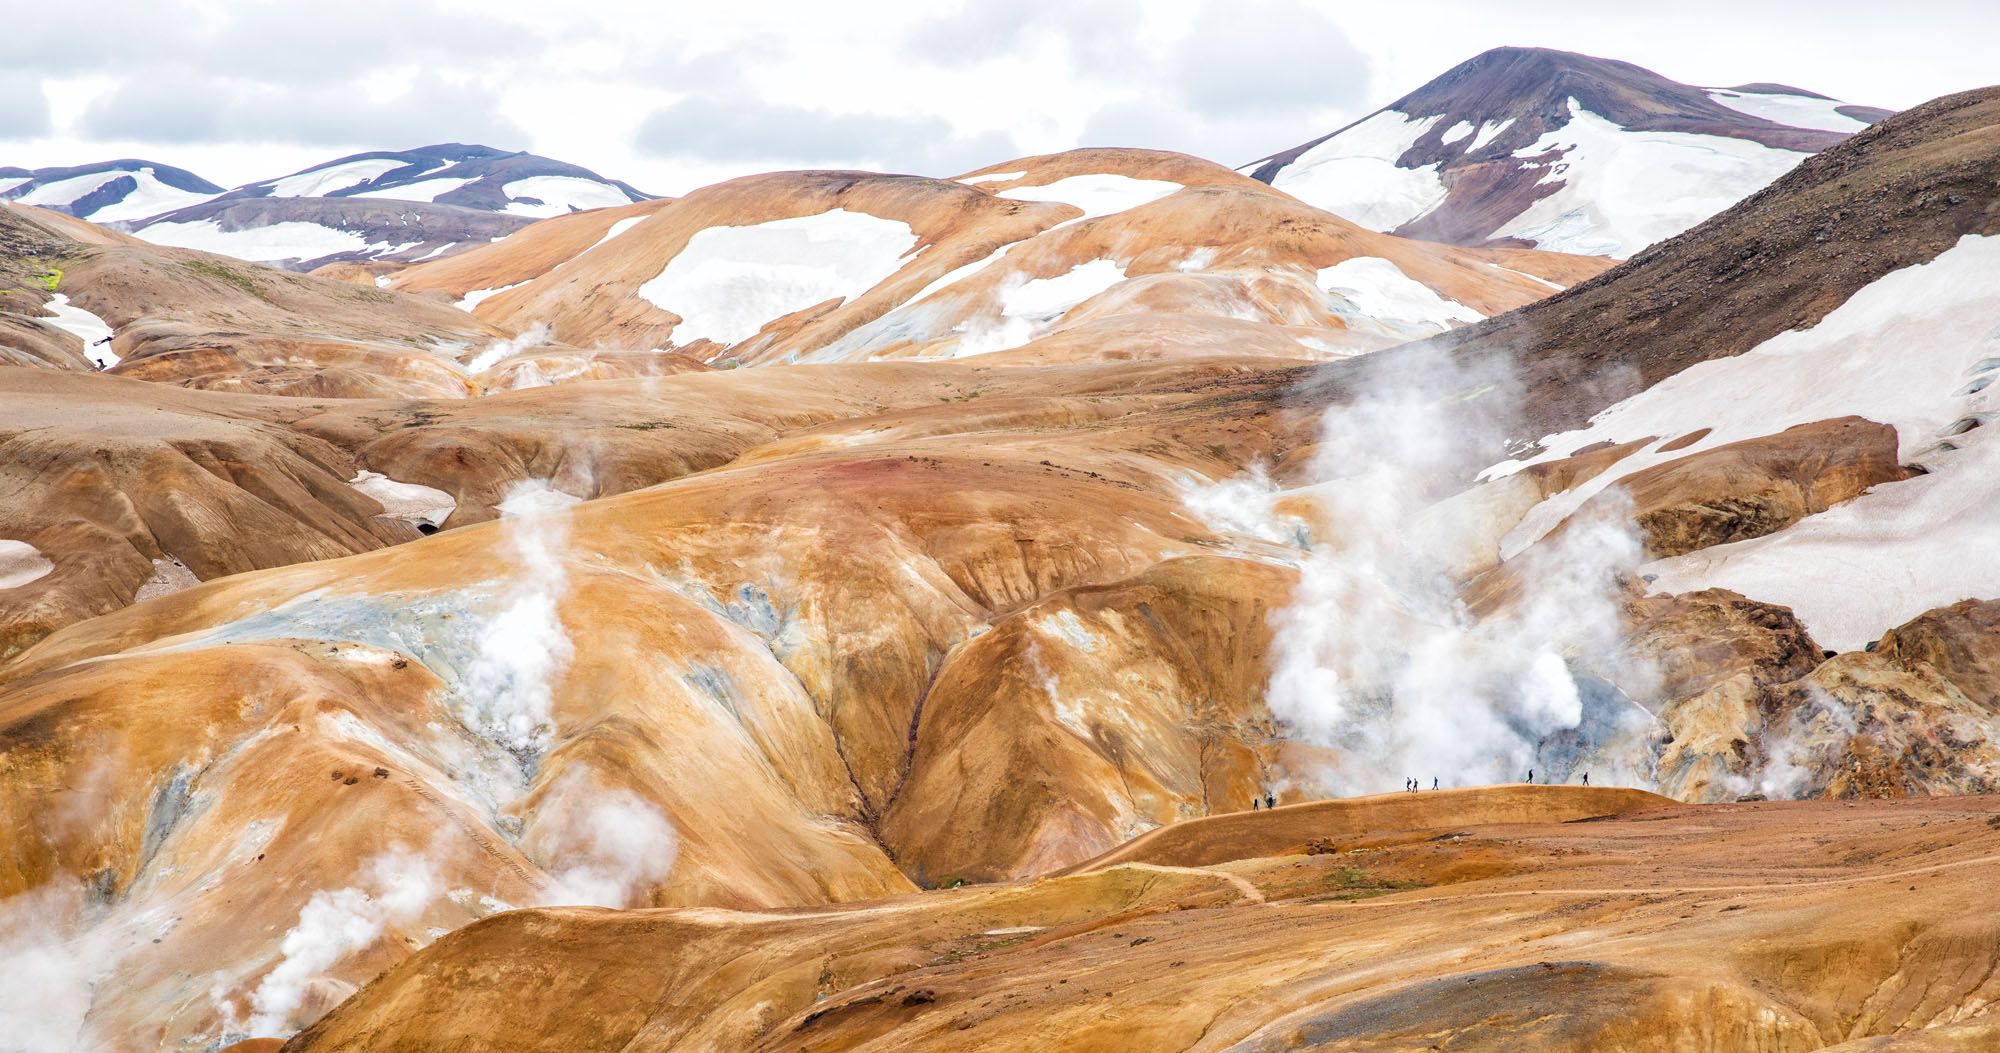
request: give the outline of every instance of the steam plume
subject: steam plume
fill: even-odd
[[[474,732],[523,756],[545,750],[550,732],[554,680],[565,670],[575,651],[559,616],[559,605],[569,586],[563,555],[568,539],[568,507],[576,500],[536,480],[517,484],[500,507],[508,549],[515,568],[503,591],[498,612],[489,620],[466,678],[461,718]]]
[[[250,999],[253,1015],[247,1028],[254,1035],[277,1035],[289,1030],[289,1020],[303,999],[309,984],[346,956],[370,947],[390,927],[414,923],[442,892],[442,881],[431,861],[399,845],[372,858],[364,868],[361,883],[333,891],[316,891],[282,941],[280,962],[260,983]]]

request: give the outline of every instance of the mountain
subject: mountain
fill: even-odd
[[[223,188],[182,169],[138,159],[122,159],[75,167],[28,169],[0,167],[0,199],[47,208],[100,223],[136,220],[196,204],[223,193]]]
[[[1294,196],[1376,230],[1449,243],[1531,245],[1555,251],[1627,257],[1714,214],[1776,179],[1803,159],[1887,116],[1889,111],[1847,104],[1784,85],[1748,84],[1733,88],[1701,88],[1678,83],[1629,63],[1545,49],[1512,47],[1489,50],[1348,127],[1245,166],[1244,171]]]
[[[1452,246],[1369,229],[1217,164],[1158,150],[1084,150],[1014,159],[952,178],[786,171],[540,221],[451,258],[295,272],[153,243],[34,206],[0,206],[0,951],[37,979],[0,1008],[16,1045],[115,1050],[570,1049],[1983,1049],[1996,1037],[1992,793],[2000,790],[2000,566],[1995,563],[2000,87],[1934,100],[1834,143],[1719,213],[1620,262],[1513,246]],[[244,210],[293,202],[504,212],[347,196],[218,200]]]
[[[1505,311],[1596,272],[1602,263],[1536,252],[1458,249],[1380,235],[1309,207],[1211,162],[1156,150],[1083,150],[1009,161],[951,180],[858,173],[773,173],[705,187],[645,215],[626,215],[558,267],[529,232],[451,260],[419,265],[387,278],[394,289],[438,289],[503,328],[548,324],[557,339],[575,345],[683,349],[709,360],[753,364],[962,357],[1000,353],[1013,362],[1135,356],[1252,341],[1266,354],[1313,358],[1371,350]],[[1175,338],[1163,344],[1160,326],[1173,326]]]
[[[428,146],[406,151],[382,151],[351,155],[278,178],[247,184],[229,191],[224,198],[371,198],[440,204],[538,218],[646,200],[650,198],[622,181],[610,180],[581,167],[524,152],[507,152],[484,146],[453,143]]]
[[[648,196],[623,183],[570,164],[523,152],[507,152],[479,145],[443,144],[408,150],[355,154],[285,176],[248,184],[181,207],[147,212],[127,228],[145,240],[307,270],[333,263],[432,259],[501,238],[537,218],[648,200]]]

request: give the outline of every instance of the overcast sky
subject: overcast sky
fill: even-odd
[[[290,0],[93,0],[8,20],[0,39],[0,166],[44,167],[133,155],[188,168],[227,187],[282,174],[346,153],[454,140],[543,153],[659,193],[678,193],[733,175],[776,168],[857,167],[948,175],[1019,156],[1085,145],[1139,145],[1184,150],[1235,165],[1307,140],[1377,108],[1487,47],[1531,44],[1624,59],[1692,84],[1780,81],[1859,103],[1904,108],[1948,92],[2000,82],[2000,2],[1932,0],[1902,6],[1856,0],[1680,0],[1672,5],[1575,0],[1398,0],[1376,3],[1306,0],[944,0],[922,3],[605,0],[356,0],[309,5]]]

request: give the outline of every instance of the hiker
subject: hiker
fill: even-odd
[[[1406,776],[1404,787],[1404,792],[1409,792],[1411,788],[1411,780]]]
[[[1252,802],[1253,806],[1253,810],[1258,810],[1261,806],[1260,798],[1253,796]]]
[[[1439,778],[1434,776],[1433,781],[1433,787],[1432,787],[1434,791],[1439,789]]]
[[[1534,780],[1534,773],[1533,769],[1529,769],[1527,775],[1527,784],[1533,784]]]
[[[1265,799],[1265,808],[1270,809],[1275,807],[1275,797],[1267,792]]]
[[[1589,787],[1589,776],[1588,772],[1584,772],[1582,778],[1582,786]]]

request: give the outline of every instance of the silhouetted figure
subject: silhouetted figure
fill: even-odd
[[[1253,810],[1258,810],[1261,806],[1261,799],[1253,796]]]
[[[1434,791],[1439,789],[1439,782],[1438,778],[1434,776],[1433,781],[1433,787],[1432,787]]]
[[[1527,784],[1533,784],[1534,780],[1534,773],[1533,769],[1529,769],[1527,775]]]
[[[1265,807],[1268,809],[1275,807],[1275,797],[1267,793],[1265,797]]]
[[[1587,772],[1584,772],[1582,778],[1582,785],[1586,787],[1589,785],[1589,776]]]

